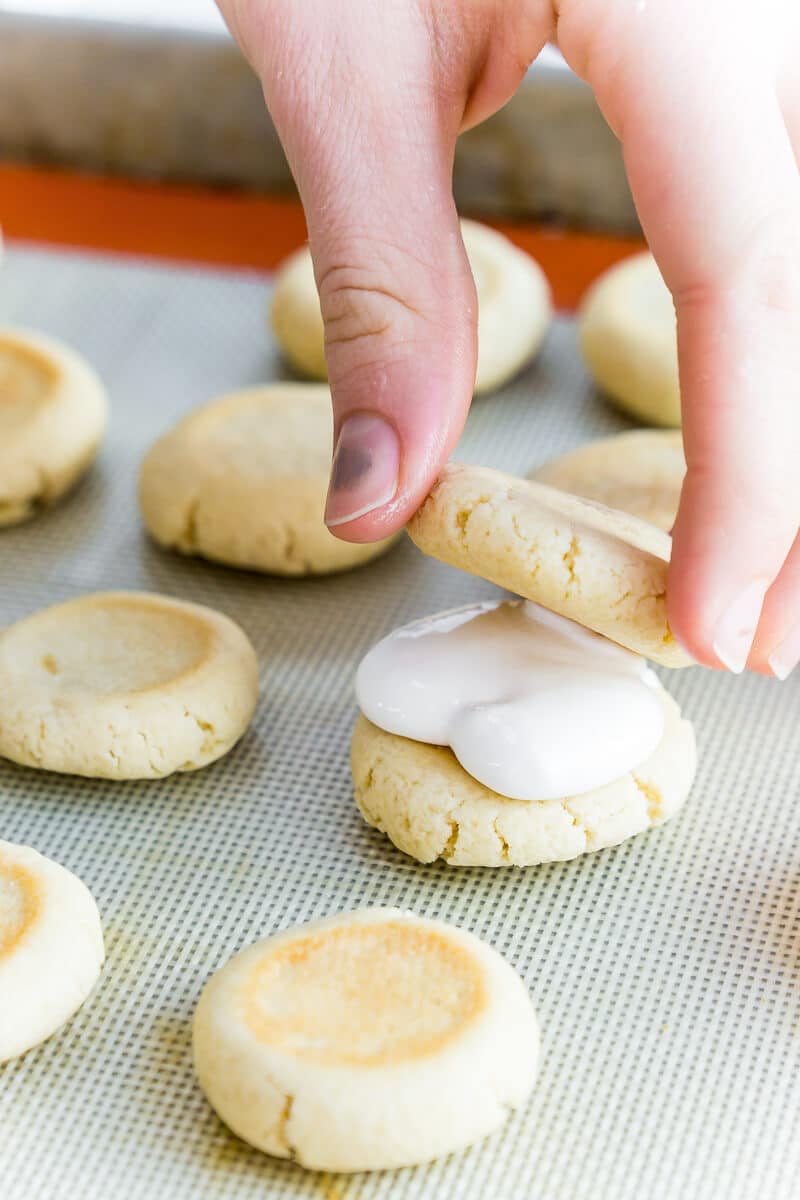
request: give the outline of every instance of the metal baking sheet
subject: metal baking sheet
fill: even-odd
[[[422,557],[409,542],[356,573],[320,580],[283,581],[176,558],[147,543],[134,501],[137,466],[148,445],[192,406],[228,389],[279,376],[281,365],[263,324],[267,279],[13,246],[0,273],[0,318],[64,337],[90,358],[108,384],[114,411],[99,466],[68,500],[24,526],[0,533],[0,623],[91,589],[149,588],[218,607],[241,623],[259,649],[263,695],[253,727],[233,753],[210,769],[157,782],[125,784],[60,777],[0,764],[0,837],[31,844],[79,873],[98,898],[109,954],[99,987],[77,1017],[47,1044],[0,1069],[0,1196],[5,1200],[190,1200],[289,1197],[512,1200],[796,1200],[800,1186],[800,1096],[798,867],[800,682],[726,677],[695,669],[669,676],[668,685],[696,724],[701,758],[697,783],[683,814],[659,831],[567,864],[497,871],[417,865],[363,824],[352,802],[348,765],[355,664],[375,638],[410,618],[491,594],[496,589]],[[493,943],[523,973],[545,1032],[541,1072],[531,1103],[485,1143],[430,1166],[393,1173],[334,1178],[265,1157],[229,1135],[200,1094],[191,1069],[190,1018],[203,982],[233,951],[274,930],[333,912],[370,904],[394,904],[461,924]],[[539,362],[503,392],[475,402],[460,456],[516,471],[626,423],[593,394],[578,362],[573,325],[564,318],[555,325]]]

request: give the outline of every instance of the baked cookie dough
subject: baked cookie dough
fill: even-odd
[[[668,624],[666,609],[666,581],[671,548],[670,535],[643,521],[539,483],[520,479],[483,467],[451,464],[444,469],[425,502],[407,526],[410,536],[422,551],[471,574],[480,576],[578,623],[657,663],[672,667],[688,666],[692,660],[676,641]]]
[[[461,220],[463,239],[475,280],[478,299],[478,360],[474,392],[480,394],[497,389],[515,375],[539,350],[550,323],[552,310],[549,285],[543,272],[534,259],[493,229],[474,221]],[[271,321],[273,332],[287,359],[300,374],[323,380],[328,377],[324,351],[324,330],[309,248],[303,248],[290,257],[277,274],[271,307]]]
[[[76,1013],[91,991],[99,975],[105,956],[100,918],[96,904],[86,886],[68,870],[30,848],[0,841],[0,1063],[16,1057],[48,1038]]]
[[[139,503],[145,526],[158,544],[225,564],[284,576],[319,575],[354,568],[385,552],[396,539],[361,545],[340,541],[325,527],[324,516],[333,438],[333,422],[329,389],[322,385],[279,383],[255,388],[225,396],[189,414],[151,449],[140,468]]]
[[[597,386],[624,411],[647,424],[680,427],[681,418],[675,314],[672,298],[651,254],[643,253],[624,260],[603,274],[587,292],[578,314],[580,348],[586,366]]]
[[[581,497],[622,511],[649,522],[668,532],[672,529],[677,514],[686,467],[680,431],[643,429],[630,431],[588,443],[538,468],[531,478]]]
[[[107,401],[104,388],[93,369],[75,352],[51,338],[20,329],[0,328],[0,527],[21,522],[65,493],[83,474],[95,456],[107,423]]]
[[[21,765],[77,775],[121,780],[159,777],[203,767],[227,753],[247,729],[258,697],[258,665],[252,645],[236,623],[211,609],[149,593],[94,593],[38,612],[8,627],[0,635],[0,755]]]
[[[563,861],[613,845],[662,823],[678,812],[688,794],[697,768],[694,731],[666,690],[659,691],[665,714],[664,736],[654,753],[643,763],[614,782],[590,792],[558,800],[538,801],[512,800],[488,789],[464,770],[449,747],[431,745],[386,733],[360,715],[354,730],[351,759],[357,805],[367,823],[385,833],[399,850],[426,864],[438,859],[457,866],[530,866],[553,861]]]
[[[496,1129],[529,1095],[536,1074],[539,1039],[535,1013],[520,977],[498,953],[468,931],[393,909],[371,909],[344,914],[269,937],[234,956],[205,986],[194,1017],[194,1058],[199,1081],[214,1109],[235,1133],[258,1148],[310,1168],[346,1172],[399,1167],[426,1161],[466,1146]]]

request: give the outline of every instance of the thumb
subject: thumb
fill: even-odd
[[[412,5],[321,4],[310,29],[305,5],[273,0],[268,13],[276,36],[264,37],[264,51],[258,60],[267,102],[282,140],[303,201],[325,328],[326,354],[333,399],[335,451],[325,521],[338,535],[353,541],[372,541],[399,529],[419,505],[462,430],[472,395],[476,357],[476,295],[452,196],[453,155],[468,85],[442,87],[435,45]]]
[[[382,173],[379,184],[354,174],[346,211],[320,213],[314,203],[307,204],[311,248],[325,328],[326,355],[333,400],[335,445],[326,514],[327,526],[351,540],[370,540],[401,527],[419,506],[460,435],[471,400],[475,376],[477,301],[449,185],[449,162],[436,163],[431,153],[418,160],[419,145],[396,145],[390,173]],[[412,198],[403,205],[401,186],[411,187]]]

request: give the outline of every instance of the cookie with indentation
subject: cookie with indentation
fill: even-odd
[[[581,497],[628,513],[668,531],[672,530],[677,514],[686,467],[681,431],[643,429],[629,431],[582,445],[570,452],[541,466],[531,474],[531,478]]]
[[[645,423],[676,427],[681,425],[680,395],[675,311],[671,295],[652,256],[647,252],[627,259],[605,272],[587,292],[578,313],[578,328],[581,353],[587,368],[597,386],[620,408]]]
[[[81,477],[95,457],[107,424],[107,402],[105,390],[94,370],[74,351],[56,340],[22,329],[4,328],[0,330],[0,527],[24,521],[65,493]]]
[[[500,388],[537,354],[551,321],[551,296],[546,277],[536,261],[500,233],[475,221],[463,220],[461,224],[462,235],[475,281],[478,300],[478,360],[474,392],[480,394]],[[310,253],[304,248],[290,257],[277,274],[270,312],[273,332],[286,358],[300,374],[322,380],[328,378],[324,349],[324,330]]]
[[[497,952],[465,930],[393,909],[370,909],[344,914],[274,935],[237,954],[208,981],[194,1015],[194,1059],[199,1082],[219,1116],[242,1138],[271,1155],[292,1158],[305,1167],[343,1172],[392,1168],[423,1162],[466,1146],[496,1129],[528,1096],[535,1080],[539,1042],[537,1023],[527,991],[515,971]]]
[[[329,574],[359,566],[388,550],[395,537],[368,544],[347,543],[334,537],[325,526],[324,517],[333,435],[330,391],[324,385],[281,383],[250,389],[223,397],[191,413],[153,447],[142,464],[138,495],[143,519],[150,534],[160,545],[232,566],[288,576]]]
[[[26,766],[75,775],[113,779],[155,778],[203,767],[227,753],[245,732],[255,709],[258,693],[258,668],[255,651],[241,628],[224,615],[208,608],[149,593],[95,593],[37,612],[0,632],[0,756]]]
[[[425,864],[439,859],[456,866],[531,866],[554,861],[563,861],[616,844],[665,822],[679,810],[689,793],[696,771],[696,749],[692,725],[682,718],[678,706],[665,690],[658,690],[664,708],[665,726],[661,743],[646,761],[605,787],[559,800],[535,801],[513,800],[490,790],[465,771],[449,747],[430,745],[385,732],[360,715],[354,730],[351,753],[356,802],[367,823],[386,834],[398,849]]]
[[[666,585],[671,546],[670,536],[647,522],[537,482],[521,479],[487,468],[453,463],[445,467],[426,500],[408,525],[408,533],[421,550],[453,566],[486,579],[581,624],[664,666],[679,667],[690,665],[692,660],[676,641],[669,626],[666,609]]]
[[[101,924],[97,905],[85,885],[69,870],[29,848],[0,840],[0,1063],[22,1054],[47,1039],[77,1012],[95,985],[105,958]]]

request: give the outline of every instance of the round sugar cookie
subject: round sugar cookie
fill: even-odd
[[[331,461],[333,422],[329,388],[324,386],[281,382],[224,396],[192,412],[151,448],[142,465],[138,497],[145,526],[160,545],[232,566],[288,576],[328,574],[359,566],[387,550],[397,538],[362,545],[340,541],[325,527],[324,514]]]
[[[520,479],[488,468],[452,463],[445,467],[433,489],[406,529],[420,550],[469,573],[484,578],[575,621],[662,665],[679,668],[693,662],[675,639],[667,621],[665,588],[672,540],[667,533],[639,519],[534,481]]]
[[[537,262],[503,235],[479,222],[463,220],[462,234],[475,281],[478,300],[478,356],[474,392],[479,395],[498,389],[516,375],[538,353],[551,322],[552,308],[550,289],[546,276]]]
[[[662,689],[660,693],[665,715],[665,730],[660,744],[647,760],[614,782],[600,788],[560,800],[536,801],[511,800],[485,787],[463,769],[450,748],[426,744],[383,731],[360,714],[353,733],[351,760],[357,806],[368,824],[385,833],[398,849],[425,864],[439,859],[456,866],[530,866],[553,861],[563,861],[613,845],[660,824],[675,814],[686,799],[696,772],[696,750],[692,725],[682,718],[676,702]]]
[[[272,936],[235,955],[205,986],[194,1017],[194,1059],[199,1082],[219,1116],[243,1139],[272,1155],[291,1158],[307,1168],[346,1172],[391,1168],[420,1163],[464,1147],[496,1129],[528,1097],[536,1075],[539,1041],[536,1017],[522,979],[500,955],[474,935],[447,924],[385,907],[343,914]]]
[[[649,522],[668,532],[672,529],[677,514],[686,467],[680,431],[643,429],[629,431],[582,445],[536,469],[531,478],[581,497],[622,511]]]
[[[65,493],[86,470],[95,456],[107,423],[107,398],[102,384],[92,368],[75,352],[51,338],[22,329],[0,328],[0,527],[21,522]]]
[[[675,314],[672,297],[651,254],[643,253],[626,259],[605,272],[587,292],[578,314],[580,348],[586,367],[599,388],[623,410],[647,424],[680,427],[681,417]]]
[[[549,283],[537,262],[500,233],[480,223],[466,219],[461,222],[462,235],[475,280],[478,300],[478,360],[474,392],[480,394],[497,389],[515,375],[539,350],[550,323],[552,311]],[[278,272],[271,307],[271,322],[274,335],[291,365],[301,374],[323,380],[328,377],[324,351],[324,330],[310,253],[307,247],[292,255]]]
[[[258,698],[258,665],[252,645],[237,624],[216,611],[152,593],[95,593],[37,612],[0,632],[0,756],[20,764],[63,773],[120,780],[158,777],[202,767],[225,755],[246,731]]]
[[[99,975],[105,957],[100,917],[94,900],[85,885],[68,870],[30,848],[0,841],[0,1063],[16,1057],[48,1038],[76,1013],[91,991]]]

